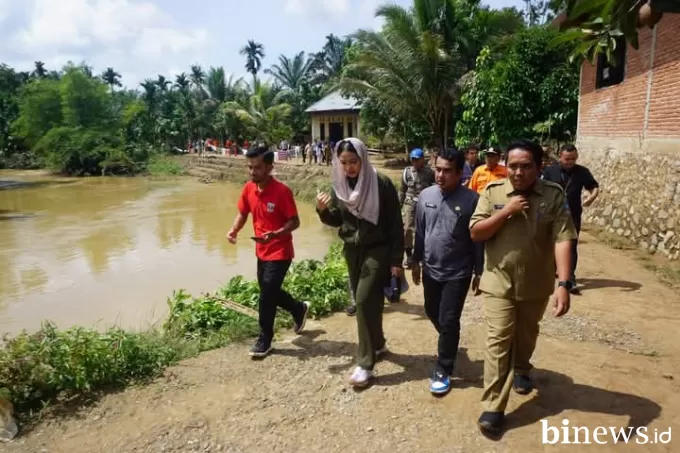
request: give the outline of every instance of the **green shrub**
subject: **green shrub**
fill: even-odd
[[[147,167],[147,172],[153,176],[175,176],[182,175],[184,171],[182,166],[178,161],[166,156],[157,154],[150,157]]]
[[[49,323],[45,323],[38,332],[31,334],[25,332],[6,340],[5,347],[0,350],[0,382],[11,395],[12,401],[20,408],[27,406],[36,406],[38,402],[47,401],[62,393],[69,395],[87,392],[105,387],[122,385],[134,380],[155,375],[168,365],[179,359],[178,349],[156,332],[134,333],[112,328],[103,334],[92,329],[76,328],[60,331]]]
[[[247,330],[248,316],[228,309],[221,303],[221,299],[228,300],[256,310],[258,306],[259,288],[256,281],[247,281],[241,276],[235,276],[213,295],[206,295],[200,298],[193,298],[181,290],[169,298],[170,312],[164,327],[166,331],[185,338],[198,338],[225,327],[234,326]],[[318,318],[342,309],[348,304],[348,275],[340,244],[334,244],[323,261],[307,259],[294,264],[289,271],[283,286],[295,299],[310,302],[310,315]],[[292,319],[287,312],[280,310],[277,319],[277,327],[292,327]]]
[[[103,332],[82,327],[60,330],[47,321],[38,332],[31,334],[24,332],[12,338],[5,338],[4,348],[0,349],[0,394],[8,395],[20,411],[38,407],[58,397],[73,397],[158,376],[166,367],[184,358],[257,334],[259,328],[257,320],[225,307],[220,300],[225,299],[257,310],[259,289],[256,281],[247,281],[238,275],[214,294],[194,298],[183,290],[175,291],[168,300],[169,314],[160,330],[153,329],[145,332],[127,332],[116,327]],[[310,315],[318,318],[344,308],[348,303],[347,272],[340,244],[332,246],[323,261],[305,260],[293,265],[283,285],[296,299],[310,301]],[[293,323],[288,313],[277,318],[277,327],[289,327]]]

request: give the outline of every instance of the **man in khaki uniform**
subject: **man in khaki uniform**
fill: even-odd
[[[521,394],[529,394],[534,388],[528,374],[532,366],[530,362],[539,332],[539,324],[554,290],[554,315],[560,317],[569,310],[570,272],[570,242],[576,238],[576,232],[563,189],[559,185],[538,179],[542,161],[542,148],[534,142],[518,141],[509,146],[507,156],[508,178],[489,183],[481,195],[475,212],[470,220],[471,238],[477,242],[485,242],[485,268],[479,285],[484,297],[484,312],[487,328],[484,373],[483,412],[478,423],[484,433],[497,434],[501,431],[511,388]],[[555,267],[560,281],[555,289]]]

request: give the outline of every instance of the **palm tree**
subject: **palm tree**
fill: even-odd
[[[205,74],[203,70],[200,65],[191,65],[191,74],[190,78],[192,83],[197,90],[203,90],[203,85],[205,81]]]
[[[246,57],[246,62],[245,67],[248,72],[253,75],[253,89],[256,89],[257,83],[257,74],[261,68],[262,60],[265,55],[263,45],[252,40],[249,40],[245,46],[240,50],[240,54]]]
[[[39,78],[43,78],[46,76],[47,72],[42,61],[36,61],[34,62],[35,68],[32,74],[35,77]]]
[[[218,68],[211,67],[206,78],[206,90],[211,100],[217,103],[221,103],[226,100],[227,90],[225,72],[223,67],[216,67]]]
[[[169,86],[173,85],[171,81],[167,80],[165,76],[159,74],[156,82],[155,82],[162,92],[164,92],[168,90],[168,86]]]
[[[361,29],[356,33],[359,49],[356,57],[349,64],[338,86],[346,91],[353,92],[369,97],[395,116],[411,121],[426,121],[435,139],[443,148],[448,142],[449,122],[454,101],[458,95],[457,82],[467,69],[455,43],[453,0],[414,0],[413,12],[395,5],[381,6],[375,14],[386,21],[381,33]]]
[[[187,93],[190,85],[190,83],[188,79],[186,74],[184,72],[177,75],[176,76],[175,85],[182,94]]]
[[[265,83],[257,85],[257,89],[250,97],[245,105],[232,101],[224,103],[221,108],[221,114],[235,117],[244,123],[248,129],[250,134],[255,136],[260,140],[264,140],[268,143],[276,143],[285,138],[289,138],[292,132],[286,121],[291,113],[292,107],[286,103],[278,103],[279,93],[276,87]]]
[[[101,79],[110,86],[111,93],[115,92],[114,91],[114,87],[117,86],[119,87],[122,86],[120,79],[121,75],[115,71],[112,67],[108,67],[101,75]]]
[[[93,68],[93,67],[88,65],[87,65],[85,62],[81,63],[80,67],[82,71],[87,77],[92,78],[94,77]]]
[[[274,65],[270,68],[265,70],[265,73],[272,75],[275,80],[284,88],[296,92],[300,90],[302,83],[310,77],[312,66],[315,61],[311,58],[306,58],[305,54],[302,50],[291,59],[283,55],[279,55],[279,63]]]
[[[342,39],[332,34],[326,36],[326,42],[320,52],[315,54],[312,66],[316,74],[315,83],[319,84],[323,84],[334,78],[339,77],[345,62],[345,56],[352,43],[350,38]]]

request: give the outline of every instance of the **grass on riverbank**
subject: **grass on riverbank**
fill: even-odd
[[[146,168],[147,172],[150,176],[178,176],[184,174],[185,171],[183,166],[178,159],[174,159],[169,156],[163,155],[155,155],[150,158]]]
[[[169,313],[162,327],[143,332],[128,332],[115,327],[104,332],[82,327],[60,330],[48,322],[36,334],[24,332],[13,338],[6,338],[4,348],[0,350],[0,397],[6,397],[12,401],[20,413],[29,416],[49,403],[70,400],[157,377],[167,367],[181,360],[256,334],[258,330],[257,320],[224,307],[219,299],[226,299],[251,308],[257,308],[258,287],[256,282],[244,280],[242,276],[237,276],[215,293],[194,297],[181,290],[168,297]],[[305,260],[293,265],[283,285],[295,298],[311,302],[310,316],[318,318],[343,309],[347,303],[347,271],[339,244],[334,244],[323,261]],[[292,326],[292,320],[287,313],[277,318],[277,328]]]

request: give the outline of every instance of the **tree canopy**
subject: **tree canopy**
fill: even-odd
[[[430,146],[462,145],[469,142],[502,143],[519,136],[548,140],[567,140],[575,134],[578,69],[567,57],[584,46],[567,39],[574,34],[552,31],[548,24],[564,7],[574,14],[584,7],[566,0],[526,0],[524,8],[493,9],[476,0],[414,0],[408,9],[389,4],[378,7],[375,14],[385,21],[381,30],[358,30],[348,37],[329,34],[319,52],[278,56],[273,64],[265,68],[266,45],[247,39],[239,53],[249,77],[241,78],[226,73],[223,67],[187,66],[186,72],[170,76],[157,73],[130,90],[114,67],[106,67],[97,75],[86,63],[72,64],[56,71],[37,60],[32,71],[19,71],[0,64],[0,166],[28,167],[41,165],[69,174],[135,173],[144,170],[153,155],[186,149],[189,144],[209,138],[224,141],[265,140],[273,144],[283,139],[299,143],[319,138],[310,136],[310,121],[305,109],[334,90],[356,97],[361,104],[362,137],[372,146],[396,149]],[[593,0],[603,6],[606,0]]]

